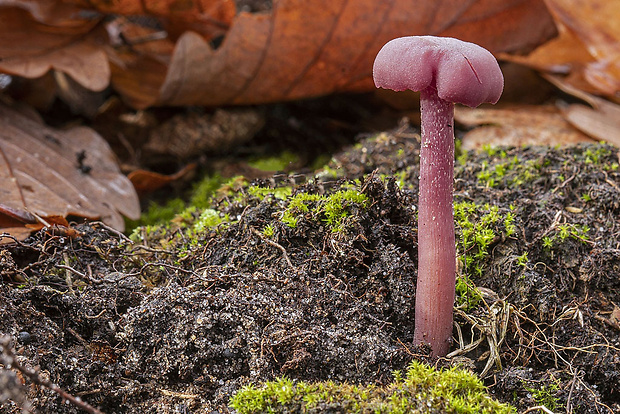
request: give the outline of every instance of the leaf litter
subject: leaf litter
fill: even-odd
[[[27,115],[2,104],[0,108],[0,121],[3,126],[0,136],[0,176],[2,183],[0,190],[0,230],[23,239],[24,226],[41,223],[46,225],[59,222],[53,217],[66,217],[70,215],[94,219],[99,218],[120,231],[124,229],[124,216],[138,218],[141,213],[137,195],[130,181],[120,171],[115,156],[106,141],[92,129],[84,127],[61,130],[48,127],[32,112]]]
[[[292,185],[288,197],[269,195],[277,192],[270,179],[224,189],[207,210],[180,215],[169,227],[144,227],[130,240],[98,223],[76,226],[83,236],[73,239],[41,233],[1,251],[2,269],[0,330],[17,338],[15,346],[23,360],[45,372],[57,384],[105,412],[228,412],[228,400],[241,386],[285,376],[295,380],[385,384],[414,358],[430,361],[423,350],[412,345],[416,266],[416,221],[419,137],[406,126],[394,132],[379,134],[338,155],[312,182]],[[463,261],[458,275],[481,289],[460,291],[452,357],[485,377],[492,396],[523,410],[540,404],[541,390],[548,390],[557,408],[581,413],[618,412],[620,335],[615,318],[620,300],[617,273],[620,266],[620,193],[617,149],[602,143],[561,148],[527,147],[470,152],[460,157],[456,172],[455,201],[467,209],[456,238],[462,241],[468,224],[490,223],[495,234],[485,246],[474,244],[459,248]],[[78,412],[55,395],[40,388],[21,389],[32,406],[47,412]],[[351,190],[367,199],[343,203],[341,226],[333,227],[324,207],[330,195]],[[294,227],[284,220],[286,211],[296,219]]]

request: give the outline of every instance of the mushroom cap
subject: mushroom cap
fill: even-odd
[[[373,77],[376,86],[397,91],[409,90],[420,91],[432,85],[437,89],[438,96],[447,101],[475,107],[485,102],[496,103],[502,94],[504,81],[498,62],[489,51],[475,44],[448,37],[420,36],[408,36],[394,39],[385,44],[376,57],[373,68]]]

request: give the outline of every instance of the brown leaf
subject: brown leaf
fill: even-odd
[[[184,178],[193,173],[196,168],[196,163],[190,163],[174,174],[167,175],[145,170],[136,170],[131,172],[128,177],[136,190],[140,195],[147,194],[161,188],[166,185],[174,181]]]
[[[141,0],[117,0],[113,1],[105,0],[70,0],[74,5],[89,9],[94,9],[102,13],[107,14],[130,16],[149,16],[162,17],[161,22],[165,24],[167,31],[171,34],[176,31],[194,30],[210,38],[222,34],[227,30],[236,14],[235,2],[231,0],[162,0],[145,2]]]
[[[29,78],[37,78],[44,75],[52,68],[64,72],[87,89],[98,91],[102,90],[109,84],[110,72],[107,56],[98,43],[100,34],[95,30],[99,20],[73,18],[73,13],[66,15],[63,19],[55,13],[52,25],[38,21],[28,11],[13,7],[1,7],[0,12],[0,48],[0,71]],[[49,14],[42,14],[40,18],[48,18]]]
[[[144,30],[152,23],[168,25],[169,39],[182,31],[173,52],[165,52],[172,44],[160,27],[151,29],[150,36],[137,41],[113,23],[106,24],[114,48],[105,48],[112,65],[112,83],[130,104],[140,108],[152,105],[200,105],[253,104],[318,96],[336,92],[374,90],[370,71],[374,57],[383,44],[394,37],[419,34],[451,36],[478,43],[495,52],[515,51],[538,44],[553,35],[555,30],[542,0],[427,0],[423,1],[399,0],[380,2],[373,0],[282,0],[273,2],[271,13],[240,13],[234,18],[233,0],[165,0],[147,3],[136,0],[72,0],[72,4],[93,8],[103,13],[128,14],[144,13],[158,18],[145,23]],[[108,84],[110,69],[101,51],[106,41],[95,28],[101,18],[76,18],[80,13],[64,14],[52,11],[55,4],[70,7],[56,0],[33,0],[26,3],[0,0],[0,35],[9,40],[0,52],[0,56],[9,58],[0,62],[0,70],[29,77],[40,76],[51,68],[65,72],[88,89],[100,90]],[[206,41],[219,34],[226,34],[223,43],[215,51]],[[158,51],[148,50],[153,44]],[[21,5],[24,9],[6,6]]]
[[[541,46],[527,56],[513,56],[505,54],[500,54],[500,58],[524,64],[546,72],[569,75],[567,82],[585,91],[602,94],[613,97],[620,91],[620,2],[604,0],[545,0],[558,28],[559,36]]]
[[[620,2],[605,0],[545,0],[548,7],[555,19],[561,22],[577,36],[588,50],[595,62],[585,65],[585,77],[589,83],[607,95],[613,95],[620,90]]]
[[[561,111],[565,119],[576,128],[595,139],[609,142],[620,147],[620,105],[614,103],[588,93],[576,87],[570,82],[565,79],[558,76],[548,75],[544,77],[565,92],[583,100],[589,103],[593,108],[588,107],[580,104],[573,104],[563,107]]]
[[[239,13],[221,46],[214,51],[197,33],[188,32],[179,38],[159,96],[152,96],[152,100],[130,100],[135,106],[142,107],[154,104],[177,105],[202,105],[251,104],[296,99],[346,91],[374,90],[371,74],[374,57],[383,44],[392,38],[405,35],[426,34],[453,36],[478,43],[494,51],[513,51],[541,41],[553,33],[551,20],[541,0],[495,0],[475,1],[450,0],[417,2],[413,8],[410,0],[396,0],[391,2],[330,0],[315,0],[311,2],[298,0],[274,1],[272,14],[255,14]],[[131,89],[154,89],[154,85],[136,80]],[[141,98],[148,97],[148,93],[133,92]]]
[[[594,109],[582,104],[572,104],[561,110],[567,121],[586,134],[598,140],[605,141],[620,147],[620,118],[616,117],[611,117],[599,109]]]
[[[462,142],[462,148],[466,150],[475,149],[481,149],[484,145],[501,146],[546,145],[550,146],[571,144],[579,142],[593,142],[590,138],[576,130],[566,122],[557,108],[553,106],[523,106],[505,107],[501,109],[479,108],[474,109],[459,106],[455,107],[455,120],[467,126],[488,125],[473,129],[464,136]]]
[[[122,214],[135,219],[139,217],[140,211],[137,196],[129,180],[121,174],[113,154],[106,142],[92,130],[83,126],[64,131],[50,128],[4,105],[0,105],[0,156],[0,199],[2,204],[0,213],[23,223],[32,222],[28,215],[44,217],[75,215],[90,218],[100,218],[111,226],[120,230],[125,229]]]
[[[144,156],[155,159],[159,156],[173,157],[181,161],[197,157],[206,152],[213,151],[224,151],[229,150],[253,138],[265,123],[264,115],[254,108],[233,108],[229,109],[217,109],[211,114],[192,112],[175,115],[152,130],[148,141],[143,148]]]

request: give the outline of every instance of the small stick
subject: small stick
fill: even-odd
[[[262,234],[257,230],[252,228],[252,232],[261,238],[262,240],[275,247],[282,251],[284,257],[289,267],[294,270],[295,269],[292,263],[289,258],[285,248],[279,244],[269,239]]]
[[[103,412],[87,403],[80,398],[72,395],[65,391],[55,384],[48,380],[41,378],[38,371],[26,367],[20,364],[12,350],[11,345],[11,336],[5,335],[0,338],[0,346],[2,349],[2,353],[0,356],[0,360],[6,367],[10,367],[16,369],[31,380],[34,383],[40,386],[46,387],[55,392],[64,399],[70,402],[77,407],[91,414],[104,414]]]

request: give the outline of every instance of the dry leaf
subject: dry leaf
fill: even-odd
[[[110,72],[107,56],[99,44],[102,40],[101,35],[96,29],[99,20],[74,18],[74,13],[67,14],[63,20],[55,13],[52,25],[37,21],[28,11],[15,7],[1,7],[0,12],[0,71],[28,78],[37,78],[44,75],[52,68],[67,74],[87,89],[98,91],[102,90],[109,84]],[[50,17],[47,13],[42,17]]]
[[[14,219],[14,223],[25,223],[34,221],[28,217],[34,215],[43,217],[75,215],[90,218],[100,218],[109,225],[120,230],[124,229],[123,215],[136,220],[140,214],[138,198],[129,180],[121,174],[113,154],[107,143],[93,130],[83,127],[62,131],[50,128],[37,121],[3,105],[0,105],[0,155],[0,183],[1,215],[7,216],[6,211]]]
[[[148,141],[143,148],[145,156],[152,159],[163,156],[167,158],[172,157],[182,161],[197,157],[209,151],[225,151],[252,139],[265,123],[264,115],[258,110],[254,108],[234,108],[230,109],[216,109],[213,114],[191,112],[176,115],[152,130]]]
[[[457,37],[478,43],[495,52],[520,50],[540,43],[554,34],[554,26],[542,0],[427,0],[423,1],[395,0],[390,2],[331,0],[274,0],[270,13],[239,13],[233,18],[233,0],[190,0],[182,2],[167,0],[147,4],[139,0],[101,1],[71,1],[72,5],[92,6],[101,13],[145,13],[159,18],[148,20],[141,29],[151,32],[139,39],[128,35],[127,28],[139,24],[131,23],[119,28],[115,22],[107,23],[110,48],[94,28],[104,15],[95,13],[93,20],[72,17],[88,14],[73,13],[62,20],[62,13],[52,12],[54,4],[67,6],[57,0],[33,0],[26,3],[7,0],[0,2],[0,23],[6,23],[0,32],[4,39],[11,39],[1,52],[0,70],[29,77],[40,76],[51,68],[63,71],[90,90],[99,90],[108,84],[109,71],[101,50],[106,50],[112,66],[112,85],[135,107],[158,105],[200,105],[253,104],[318,96],[336,92],[374,90],[370,72],[375,55],[383,44],[394,37],[418,34],[430,34]],[[225,36],[220,48],[214,49],[207,43],[217,31]],[[183,32],[171,53],[171,38]],[[170,23],[168,40],[162,29]]]
[[[499,146],[547,145],[551,146],[573,144],[579,142],[593,142],[590,138],[576,130],[567,123],[557,108],[553,106],[523,106],[505,107],[501,109],[481,108],[474,109],[460,106],[456,106],[455,111],[455,119],[463,125],[470,126],[486,125],[472,130],[465,134],[462,141],[462,148],[466,150],[475,149],[481,149],[484,145]]]
[[[544,44],[527,56],[512,56],[504,54],[499,56],[504,59],[524,64],[546,72],[569,75],[566,81],[587,92],[598,93],[613,97],[620,91],[620,2],[605,0],[545,0],[558,28],[559,37]]]
[[[392,2],[328,0],[303,1],[299,0],[275,1],[271,15],[239,13],[220,48],[213,50],[198,34],[187,32],[177,42],[170,66],[157,103],[169,105],[199,104],[212,106],[281,101],[323,95],[335,92],[373,90],[374,86],[371,77],[372,61],[383,44],[392,38],[405,35],[428,34],[451,36],[478,43],[494,51],[515,50],[541,41],[552,33],[549,17],[542,2],[534,0],[515,0],[508,2],[500,0],[474,1],[450,0],[417,2],[414,8],[410,0],[397,0]]]
[[[136,170],[131,172],[128,177],[136,190],[140,195],[147,194],[161,188],[170,183],[186,177],[191,174],[196,168],[196,164],[193,163],[186,166],[174,174],[167,175],[145,170]]]
[[[235,1],[231,0],[162,0],[145,2],[141,0],[71,0],[72,4],[88,9],[94,9],[102,13],[110,15],[139,16],[151,16],[158,17],[168,33],[174,36],[175,31],[180,35],[183,31],[190,30],[196,31],[209,38],[223,34],[229,27],[236,13]]]
[[[572,104],[562,109],[562,113],[567,121],[586,134],[598,140],[605,141],[620,147],[620,118],[615,117],[611,117],[598,109],[594,109],[585,105],[579,104]]]
[[[572,83],[558,76],[548,75],[544,77],[563,91],[589,103],[593,108],[578,104],[567,105],[561,108],[562,113],[567,121],[580,130],[595,139],[609,142],[620,147],[620,105],[614,103],[588,93],[573,86]]]
[[[548,7],[555,19],[561,22],[577,36],[588,50],[594,61],[585,66],[584,75],[588,82],[606,95],[612,96],[620,91],[620,2],[605,0],[545,0]]]

